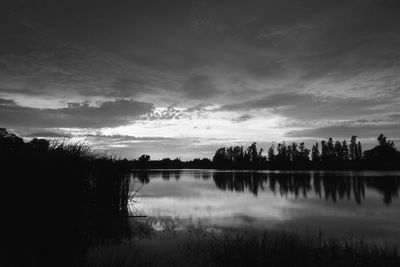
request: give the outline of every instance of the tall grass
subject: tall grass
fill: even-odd
[[[400,259],[396,248],[389,246],[383,246],[350,236],[342,238],[326,236],[320,233],[316,234],[309,232],[305,235],[299,235],[290,232],[276,231],[270,231],[258,233],[238,231],[208,232],[201,229],[193,229],[189,232],[165,235],[143,242],[136,239],[130,242],[119,243],[97,246],[90,248],[85,267],[97,267],[101,266],[114,267],[155,266],[198,266],[216,267],[223,266],[241,267],[254,266],[353,266],[400,266]],[[175,238],[175,242],[170,241]]]
[[[94,152],[89,146],[83,143],[72,143],[65,141],[57,141],[50,143],[45,140],[34,140],[27,143],[13,134],[3,134],[0,139],[0,161],[1,165],[0,194],[0,201],[2,217],[0,232],[0,261],[11,266],[43,266],[50,265],[65,266],[78,265],[83,260],[86,248],[92,241],[113,238],[123,238],[129,236],[129,228],[127,222],[128,211],[127,207],[128,201],[131,166],[127,160],[119,160],[114,157]]]
[[[222,234],[206,233],[203,231],[197,231],[185,242],[181,246],[182,250],[188,258],[192,259],[192,266],[372,266],[400,266],[400,259],[396,247],[385,246],[381,246],[375,243],[367,242],[362,239],[350,237],[345,238],[325,237],[320,233],[319,235],[311,234],[302,237],[296,234],[287,232],[265,232],[261,234],[249,233],[229,233]]]

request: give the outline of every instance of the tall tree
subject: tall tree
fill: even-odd
[[[275,159],[274,145],[270,145],[272,146],[268,149],[267,155],[268,159],[269,162],[273,162]]]
[[[400,153],[396,148],[393,141],[387,141],[385,136],[382,134],[380,134],[377,139],[379,144],[370,150],[365,151],[364,153],[365,159],[371,161],[376,162],[380,162],[380,164],[386,164],[383,162],[396,162],[400,161]]]
[[[292,144],[288,146],[288,159],[293,162],[294,161],[295,161],[298,155],[297,143],[293,142],[292,143]]]
[[[362,158],[362,146],[360,140],[357,144],[357,148],[356,159],[359,160]]]
[[[349,154],[349,148],[345,139],[342,143],[342,153],[343,159],[344,161],[348,161],[350,157]]]
[[[328,157],[328,152],[327,145],[325,140],[322,140],[321,143],[321,161],[326,161]]]
[[[285,143],[286,142],[281,142],[283,143],[278,143],[277,151],[277,155],[276,156],[277,160],[282,161],[284,162],[289,160],[288,154],[287,151],[287,147]]]
[[[344,160],[343,159],[343,151],[342,144],[338,141],[336,141],[335,144],[335,160],[340,161]]]
[[[329,138],[327,144],[327,157],[329,161],[330,159],[330,161],[334,159],[335,152],[334,150],[334,146],[333,139],[331,138]]]
[[[356,160],[357,158],[357,136],[352,136],[351,138],[350,145],[350,149],[349,147],[350,153],[350,159],[352,160]]]
[[[319,145],[317,141],[315,145],[313,145],[312,150],[312,161],[315,162],[319,162],[320,158]]]
[[[306,162],[310,160],[310,150],[306,148],[305,147],[304,141],[303,143],[302,141],[299,145],[298,154],[298,160],[300,160],[302,162]]]

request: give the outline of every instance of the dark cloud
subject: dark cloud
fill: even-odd
[[[182,92],[183,90],[185,96],[191,98],[197,99],[201,99],[208,98],[217,94],[219,92],[218,91],[213,81],[210,77],[203,75],[194,75],[185,81],[182,86]]]
[[[3,99],[0,103],[6,103],[0,105],[0,112],[2,115],[0,118],[0,124],[9,127],[29,127],[52,128],[91,128],[112,127],[124,125],[131,123],[143,115],[153,111],[153,106],[151,103],[141,102],[130,100],[125,100],[107,101],[102,103],[98,106],[91,106],[87,103],[69,103],[67,107],[56,109],[45,108],[45,109],[26,107],[18,105],[14,102],[11,103]]]
[[[376,137],[382,133],[390,138],[400,138],[400,124],[361,124],[347,123],[339,124],[309,129],[297,130],[287,132],[286,135],[288,137],[299,137],[322,138],[334,137],[341,138],[350,138],[351,136],[355,135],[361,138],[367,138]]]
[[[146,86],[145,83],[137,81],[133,79],[125,78],[118,78],[114,81],[113,86],[112,86],[114,90],[110,92],[110,96],[115,96],[119,97],[126,96],[136,96],[140,93],[145,91]]]
[[[385,104],[391,104],[395,106],[395,99],[370,99],[350,97],[345,98],[337,97],[329,97],[319,96],[312,94],[301,94],[291,92],[293,93],[279,93],[266,96],[258,99],[222,106],[220,110],[237,111],[247,111],[259,109],[266,109],[273,113],[296,119],[308,119],[312,120],[319,119],[336,119],[351,118],[364,115],[378,114],[388,112],[380,105]]]
[[[0,106],[14,106],[15,104],[16,103],[12,100],[8,99],[4,99],[0,98]]]
[[[287,93],[277,93],[279,94],[274,94],[263,97],[253,100],[232,104],[226,105],[221,107],[222,110],[250,110],[254,109],[273,108],[287,106],[292,106],[298,103],[308,103],[312,102],[315,97],[314,95],[305,94]]]
[[[400,123],[400,114],[390,114],[389,116],[388,114],[388,118],[391,120],[396,121]]]
[[[3,0],[0,4],[0,123],[7,127],[61,128],[96,128],[126,125],[137,120],[168,120],[171,125],[184,118],[194,122],[198,118],[206,119],[206,113],[218,116],[213,109],[198,104],[206,102],[234,114],[223,123],[237,122],[260,116],[260,109],[282,118],[280,125],[322,131],[321,125],[336,125],[339,120],[354,121],[365,119],[369,121],[330,129],[337,135],[348,133],[353,126],[370,133],[372,125],[383,125],[378,119],[384,115],[399,113],[400,31],[400,2],[396,0],[313,0],[295,1],[291,0],[269,1],[256,0],[218,1],[151,0],[147,1],[67,0]],[[33,104],[54,101],[54,107],[60,103],[77,102],[88,100],[92,103],[100,99],[105,102],[97,106],[75,103],[63,108],[32,108]],[[395,114],[391,122],[387,116],[387,125],[397,120]],[[179,103],[180,109],[170,103]],[[211,127],[216,130],[222,123]],[[15,104],[23,103],[30,107]]]
[[[241,76],[244,80],[287,79],[292,77],[292,73],[300,72],[302,81],[330,78],[345,79],[366,71],[388,68],[399,68],[400,22],[398,16],[400,5],[396,0],[381,1],[377,0],[358,1],[310,0],[301,2],[285,1],[200,1],[121,1],[117,2],[85,0],[79,2],[63,0],[57,1],[9,1],[5,0],[1,9],[2,38],[0,43],[3,71],[1,79],[8,84],[2,88],[8,92],[50,94],[59,87],[87,96],[93,95],[123,97],[135,97],[139,93],[159,92],[156,88],[168,91],[182,90],[182,97],[198,99],[217,95],[216,84],[207,73],[226,72]],[[173,75],[177,73],[192,77],[183,82]],[[235,90],[232,86],[228,85],[228,91]]]
[[[249,120],[255,117],[249,114],[245,114],[243,115],[242,115],[238,117],[233,118],[232,121],[235,122],[239,123],[245,121]]]

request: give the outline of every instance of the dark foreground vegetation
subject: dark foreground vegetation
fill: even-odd
[[[116,245],[100,246],[92,248],[89,252],[86,267],[108,266],[118,267],[139,266],[267,266],[379,266],[399,266],[400,260],[397,248],[389,245],[381,246],[357,238],[349,237],[343,238],[327,237],[320,234],[311,234],[301,235],[285,232],[266,232],[262,233],[232,232],[219,233],[207,232],[198,228],[179,237],[174,236],[164,237],[164,242],[162,238],[154,247],[158,247],[158,251],[153,251],[149,253],[139,240]],[[170,238],[175,238],[177,242],[171,243]]]
[[[304,141],[299,144],[294,142],[287,144],[283,142],[269,148],[265,157],[263,149],[258,149],[256,143],[251,144],[247,149],[242,146],[228,147],[219,148],[216,152],[212,160],[206,158],[183,162],[178,158],[172,160],[168,158],[156,161],[150,159],[150,155],[143,155],[134,161],[134,168],[141,169],[181,169],[185,168],[214,169],[258,169],[305,170],[309,169],[332,170],[367,169],[384,170],[400,168],[400,153],[395,146],[393,141],[389,140],[382,134],[377,137],[378,144],[372,149],[363,151],[361,142],[357,141],[357,136],[352,136],[348,144],[346,140],[340,141],[335,141],[331,138],[322,141],[313,145],[311,150],[305,147]]]
[[[130,163],[125,160],[117,160],[108,156],[94,153],[87,146],[80,144],[73,145],[63,142],[52,142],[42,139],[34,139],[29,142],[25,142],[19,137],[8,132],[4,129],[0,129],[0,164],[1,168],[0,191],[0,209],[1,213],[0,242],[0,266],[79,266],[83,263],[87,247],[98,240],[125,238],[130,233],[127,224],[130,172]]]
[[[382,247],[359,240],[325,239],[317,237],[303,237],[286,233],[267,233],[260,235],[238,233],[218,235],[210,234],[199,230],[181,239],[176,250],[170,250],[168,261],[155,257],[152,248],[143,248],[141,242],[131,238],[150,231],[146,227],[134,226],[128,222],[128,203],[130,192],[132,167],[215,168],[270,168],[278,166],[296,167],[301,166],[324,168],[326,162],[347,162],[346,167],[361,167],[370,164],[375,167],[393,168],[398,160],[399,153],[391,142],[380,136],[378,146],[361,154],[361,146],[357,142],[356,150],[349,150],[349,158],[339,160],[332,156],[331,141],[310,160],[301,143],[298,149],[289,148],[280,143],[277,153],[268,153],[270,157],[264,157],[254,144],[245,151],[240,147],[218,149],[213,161],[205,159],[183,163],[178,160],[165,160],[159,166],[144,155],[138,161],[119,160],[104,154],[95,153],[86,145],[36,139],[27,142],[4,129],[0,129],[0,206],[1,210],[0,233],[0,266],[181,266],[392,266],[399,266],[400,261],[396,250],[390,247]],[[256,192],[267,178],[270,188],[279,183],[279,190],[305,191],[311,181],[310,177],[281,179],[272,175],[267,177],[244,179],[234,176],[225,176],[217,173],[212,177],[219,188],[241,190],[248,187]],[[351,189],[357,199],[362,199],[363,186],[372,186],[388,193],[388,203],[397,191],[398,183],[386,182],[385,186],[376,185],[373,178],[366,181],[351,180],[353,187],[345,183],[340,185],[344,190],[336,190],[336,185],[329,186],[329,180],[319,180],[314,176],[312,180],[324,184],[324,188],[332,188],[327,194],[332,197],[348,195]],[[286,154],[286,161],[279,161]]]

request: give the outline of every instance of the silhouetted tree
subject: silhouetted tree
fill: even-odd
[[[268,150],[268,160],[269,162],[273,162],[275,160],[275,156],[274,147],[272,144],[271,146]]]
[[[312,151],[312,161],[315,163],[320,161],[320,154],[318,141],[314,146],[313,144]]]
[[[144,154],[142,155],[138,158],[138,161],[143,162],[149,162],[151,158],[149,155]]]
[[[29,144],[33,147],[31,148],[37,151],[44,152],[48,151],[49,147],[49,141],[44,139],[40,139],[35,138],[29,142]]]
[[[298,147],[297,143],[293,142],[292,143],[292,144],[288,146],[288,157],[289,161],[293,162],[297,160],[298,158]]]
[[[204,158],[202,159],[197,158],[191,161],[186,162],[185,167],[186,168],[207,169],[209,169],[213,168],[213,165],[211,160],[207,158]]]
[[[344,161],[348,161],[349,159],[349,148],[345,139],[342,143],[342,153],[343,159]]]
[[[321,161],[326,161],[328,158],[328,150],[327,145],[325,140],[322,140],[321,143],[321,157],[320,155]]]
[[[230,164],[231,163],[230,158],[229,158],[227,153],[227,149],[224,147],[225,148],[220,148],[216,151],[212,160],[213,163],[215,167],[220,168],[229,168],[231,167]]]
[[[290,160],[287,147],[285,142],[281,142],[283,143],[278,143],[276,159],[281,162],[289,162]]]
[[[335,156],[335,154],[333,140],[332,138],[329,138],[326,147],[327,145],[327,160],[330,161],[334,160]]]
[[[360,160],[362,156],[362,146],[360,141],[357,143],[357,147],[356,160]]]
[[[378,145],[371,149],[364,152],[364,158],[368,167],[383,168],[398,168],[400,160],[400,152],[396,148],[393,141],[388,141],[384,135],[380,134],[377,139],[378,141]]]
[[[340,161],[344,160],[343,159],[343,151],[342,144],[338,141],[336,141],[335,146],[335,160]]]
[[[306,163],[310,161],[310,150],[306,148],[304,142],[301,142],[296,150],[295,157],[294,155],[293,162],[296,164],[302,164]]]
[[[308,169],[312,168],[317,169],[350,169],[373,168],[395,168],[395,162],[400,157],[392,141],[387,141],[385,137],[382,135],[378,137],[379,146],[362,154],[362,144],[358,141],[356,136],[351,137],[350,148],[346,141],[336,141],[332,138],[315,143],[312,147],[311,151],[305,147],[304,141],[300,143],[292,142],[289,146],[284,142],[278,143],[276,154],[274,144],[269,148],[266,157],[262,155],[263,149],[258,149],[256,143],[252,143],[246,150],[241,146],[222,147],[217,150],[214,155],[212,161],[208,159],[197,159],[190,161],[183,162],[179,159],[172,160],[168,158],[160,161],[150,161],[150,156],[142,155],[135,163],[135,168],[140,168],[140,162],[148,160],[149,163],[146,168],[208,168],[231,169]],[[384,163],[383,159],[391,163]]]
[[[358,155],[357,140],[357,136],[352,136],[351,138],[350,145],[350,149],[349,147],[350,153],[350,159],[352,160],[356,160],[358,159]]]

